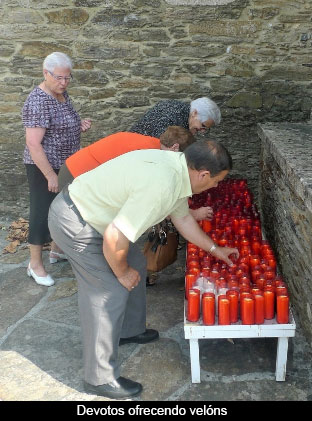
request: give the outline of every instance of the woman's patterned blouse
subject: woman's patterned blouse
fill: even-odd
[[[80,149],[81,120],[78,114],[73,107],[66,91],[64,93],[65,103],[60,102],[55,98],[48,94],[37,86],[29,95],[24,104],[22,112],[22,120],[25,128],[34,128],[38,127],[47,129],[42,141],[42,145],[49,162],[54,169],[59,169],[68,157]],[[24,151],[24,164],[34,164],[27,146]]]

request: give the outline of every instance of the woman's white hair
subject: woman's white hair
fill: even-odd
[[[70,58],[64,53],[60,52],[54,52],[52,53],[46,57],[43,63],[43,69],[48,71],[53,72],[56,67],[63,68],[68,68],[72,71],[72,62]]]
[[[191,101],[191,107],[190,112],[194,111],[195,109],[197,112],[197,116],[200,122],[204,122],[210,119],[213,120],[215,125],[219,124],[221,120],[221,113],[219,108],[215,102],[210,99],[206,97],[202,97],[195,100]]]

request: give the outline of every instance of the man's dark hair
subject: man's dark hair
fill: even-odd
[[[184,152],[186,159],[188,167],[197,171],[202,170],[208,170],[213,178],[221,172],[225,170],[232,170],[232,159],[230,154],[226,148],[223,145],[216,141],[210,140],[199,140],[186,148]]]

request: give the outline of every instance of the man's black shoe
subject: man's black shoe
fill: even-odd
[[[153,329],[145,329],[147,330],[143,333],[132,337],[124,338],[120,338],[119,345],[123,345],[129,343],[145,344],[146,343],[158,340],[159,338],[159,332]]]
[[[141,384],[137,382],[125,378],[120,376],[119,378],[110,383],[105,384],[96,386],[90,384],[84,381],[84,388],[86,392],[92,394],[109,398],[118,399],[123,399],[131,397],[137,395],[141,392],[143,388]]]

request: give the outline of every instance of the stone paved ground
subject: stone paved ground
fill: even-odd
[[[154,343],[143,345],[128,344],[120,348],[120,359],[122,366],[122,375],[141,382],[144,388],[142,395],[132,400],[139,401],[303,401],[312,400],[312,383],[311,350],[298,325],[295,338],[290,339],[289,346],[286,382],[275,382],[275,365],[277,340],[273,338],[253,339],[235,339],[234,344],[224,339],[200,340],[201,384],[192,384],[188,341],[184,337],[183,323],[184,279],[184,252],[182,248],[177,262],[160,274],[156,285],[147,289],[148,326],[160,330],[160,340]],[[48,288],[36,284],[25,275],[28,261],[28,250],[21,245],[15,254],[0,254],[0,400],[8,401],[105,401],[106,399],[84,393],[82,382],[82,351],[77,304],[77,286],[68,262],[51,265],[47,262],[47,268],[56,280],[55,286]],[[10,222],[9,218],[3,218],[0,222],[0,250],[7,244],[5,239]]]

